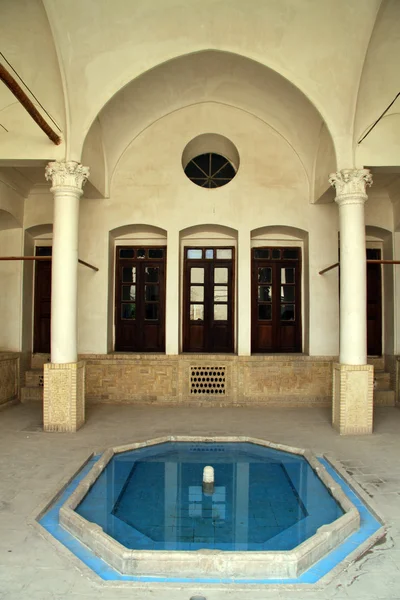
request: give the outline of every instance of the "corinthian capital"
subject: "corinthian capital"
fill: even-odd
[[[367,201],[366,186],[372,186],[372,176],[368,169],[344,169],[342,170],[331,174],[329,178],[330,184],[336,188],[336,196],[335,200],[340,204],[347,203],[358,203]]]
[[[58,161],[56,162],[50,162],[45,169],[45,176],[47,180],[52,182],[52,187],[64,186],[77,188],[81,191],[89,175],[89,168],[75,161]]]

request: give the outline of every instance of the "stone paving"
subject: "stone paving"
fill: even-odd
[[[86,425],[76,434],[51,434],[42,432],[40,405],[15,405],[0,412],[0,600],[58,600],[66,598],[70,600],[125,600],[133,598],[139,600],[189,600],[193,596],[203,596],[208,600],[297,599],[324,600],[329,599],[400,600],[400,411],[396,408],[380,408],[375,411],[375,433],[371,436],[341,437],[331,428],[329,409],[205,408],[164,408],[145,406],[104,405],[89,407]],[[81,568],[66,550],[58,548],[43,537],[32,521],[42,504],[51,498],[61,482],[75,471],[92,451],[99,452],[106,447],[171,434],[210,435],[248,435],[290,445],[309,448],[317,454],[326,454],[338,460],[363,488],[387,523],[387,537],[323,589],[286,589],[269,586],[240,589],[233,585],[224,587],[197,585],[146,585],[117,587],[113,584],[104,584]]]

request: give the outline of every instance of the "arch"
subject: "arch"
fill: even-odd
[[[139,133],[164,116],[182,108],[203,102],[213,102],[241,109],[259,118],[285,138],[299,156],[310,179],[312,178],[322,124],[326,124],[326,134],[332,143],[333,153],[337,155],[330,128],[321,112],[302,90],[278,71],[250,57],[232,52],[213,49],[207,49],[196,52],[178,55],[151,68],[123,84],[91,117],[81,144],[80,154],[90,129],[94,126],[98,117],[100,122],[102,139],[106,154],[106,162],[110,178],[121,155]]]
[[[268,235],[273,234],[282,235],[288,238],[292,238],[302,240],[306,240],[308,237],[308,232],[300,228],[290,226],[282,225],[273,225],[269,226],[263,226],[259,228],[255,229],[251,231],[251,238],[261,237],[264,235]]]
[[[238,231],[235,229],[228,226],[223,225],[211,224],[203,224],[199,225],[196,225],[185,228],[180,231],[180,239],[195,238],[201,238],[205,235],[210,235],[213,237],[219,237],[219,236],[233,239],[237,241],[238,235]]]
[[[16,228],[20,228],[21,226],[16,218],[16,217],[6,210],[2,209],[0,209],[0,230],[12,229]]]

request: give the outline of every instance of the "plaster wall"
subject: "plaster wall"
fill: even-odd
[[[135,139],[122,157],[114,174],[109,200],[81,200],[80,229],[80,257],[100,268],[98,274],[83,268],[79,269],[79,353],[106,353],[108,348],[107,329],[110,311],[107,295],[113,261],[109,259],[108,232],[124,225],[141,224],[166,230],[168,243],[167,279],[170,293],[179,293],[179,234],[185,229],[198,226],[207,238],[208,229],[228,227],[237,232],[238,248],[250,248],[251,232],[263,226],[277,225],[301,229],[309,234],[310,271],[309,284],[310,304],[305,310],[310,311],[309,353],[332,356],[338,354],[338,327],[337,274],[324,279],[317,271],[337,260],[337,209],[335,205],[310,205],[308,183],[303,166],[289,144],[272,129],[255,117],[232,107],[209,103],[189,107],[173,113],[156,122]],[[207,130],[226,136],[237,146],[240,157],[240,167],[236,177],[228,185],[216,190],[206,190],[198,187],[186,178],[181,165],[182,152],[188,141]],[[237,298],[239,319],[249,319],[248,285],[238,285]],[[170,352],[179,352],[179,326],[169,332]],[[237,338],[237,352],[248,353],[248,331]],[[247,273],[250,278],[250,261]]]
[[[20,351],[21,347],[21,311],[22,297],[21,293],[22,271],[23,268],[22,261],[0,261],[0,279],[1,283],[0,304],[0,313],[2,316],[2,324],[0,330],[0,351]],[[22,240],[23,232],[22,228],[16,228],[12,229],[0,230],[0,256],[20,256],[22,253]]]

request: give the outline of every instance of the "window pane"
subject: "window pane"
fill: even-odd
[[[294,302],[295,300],[295,286],[291,286],[285,285],[281,287],[281,300],[284,302]]]
[[[132,248],[128,248],[124,249],[120,249],[119,252],[119,257],[122,258],[127,258],[129,259],[134,258],[134,249]]]
[[[261,283],[271,283],[272,273],[272,269],[269,267],[261,267],[263,268],[258,268],[258,282]]]
[[[145,281],[148,282],[158,282],[159,268],[157,267],[146,267],[145,270]]]
[[[212,249],[206,249],[205,254],[206,259],[213,259],[214,255],[214,250]]]
[[[283,258],[286,259],[297,259],[298,257],[298,249],[286,249],[284,250],[283,251]]]
[[[269,322],[272,318],[272,305],[265,304],[259,304],[258,307],[258,316],[259,320],[269,320]]]
[[[228,308],[227,304],[214,304],[214,320],[217,321],[226,321],[228,318]]]
[[[122,304],[121,307],[121,315],[122,319],[135,319],[136,313],[136,305],[132,303],[128,304]]]
[[[270,249],[258,248],[254,250],[254,257],[257,259],[269,259],[270,257]]]
[[[258,286],[258,300],[264,302],[270,302],[272,297],[272,286]]]
[[[281,307],[281,320],[284,321],[294,321],[295,319],[295,305],[293,304],[282,304]]]
[[[190,289],[190,301],[199,302],[203,302],[204,300],[204,287],[202,286],[191,286]]]
[[[187,258],[190,259],[201,259],[202,257],[202,249],[188,249],[187,252]]]
[[[158,319],[159,309],[159,304],[150,304],[146,303],[145,306],[145,320],[156,320]]]
[[[123,285],[122,288],[122,300],[125,301],[133,300],[133,302],[136,298],[136,286],[134,285]]]
[[[281,268],[281,282],[282,284],[287,283],[294,283],[295,279],[295,268]]]
[[[214,283],[218,284],[223,283],[228,283],[228,270],[229,269],[220,267],[214,269]]]
[[[214,301],[217,302],[227,302],[228,300],[228,287],[226,286],[214,286]]]
[[[219,259],[232,259],[232,249],[217,249],[216,252],[216,258]]]
[[[164,256],[164,250],[161,248],[152,248],[148,250],[148,255],[150,259],[156,259],[163,258]]]
[[[135,283],[136,281],[136,267],[124,267],[122,270],[122,281],[124,282],[131,283]]]
[[[281,257],[281,250],[279,249],[272,249],[272,258],[275,259],[280,259]]]
[[[159,299],[159,286],[157,285],[145,285],[145,300],[148,301],[158,301]]]
[[[137,258],[145,258],[145,249],[143,248],[141,248],[137,250]]]
[[[204,306],[201,304],[191,304],[190,307],[190,320],[193,321],[203,321],[204,319]]]
[[[46,247],[40,246],[42,247],[37,246],[35,255],[38,256],[52,256],[52,246],[44,246]]]
[[[204,283],[204,268],[191,268],[190,271],[190,282],[193,283]]]

